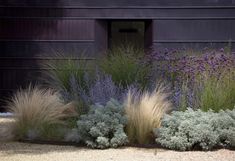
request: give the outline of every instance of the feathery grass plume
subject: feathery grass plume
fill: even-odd
[[[71,116],[76,115],[76,113],[72,104],[73,103],[66,104],[61,100],[57,92],[47,89],[42,89],[35,87],[29,86],[29,88],[25,90],[19,90],[12,98],[8,103],[7,108],[14,114],[15,122],[13,128],[13,132],[17,140],[18,139],[33,139],[41,137],[43,134],[48,133],[48,129],[51,127],[55,127],[58,125],[62,125],[65,123],[64,118]],[[57,133],[57,131],[54,132]]]
[[[153,92],[150,92],[146,91],[142,93],[134,91],[134,92],[130,90],[128,94],[127,98],[125,102],[125,109],[128,120],[127,129],[128,139],[129,137],[130,142],[135,143],[145,144],[149,143],[154,140],[153,135],[153,129],[156,128],[160,127],[161,121],[161,119],[164,113],[165,113],[171,108],[171,104],[168,100],[168,96],[169,96],[165,91],[166,88],[159,84]]]

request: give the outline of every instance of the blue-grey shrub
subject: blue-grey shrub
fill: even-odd
[[[218,112],[220,113],[215,113],[211,111],[205,112],[198,110],[195,111],[191,109],[187,109],[185,112],[179,111],[175,111],[170,115],[165,115],[162,121],[162,124],[160,128],[154,130],[156,137],[156,142],[167,148],[179,150],[188,150],[192,149],[196,146],[200,147],[204,150],[209,150],[215,147],[221,146],[225,147],[230,146],[235,146],[235,109],[231,111],[230,110],[222,111]]]
[[[69,83],[69,91],[65,88],[61,91],[63,99],[67,102],[74,101],[78,102],[80,106],[86,107],[92,104],[98,103],[104,105],[111,99],[109,98],[114,98],[118,101],[123,102],[124,99],[128,91],[128,89],[127,88],[123,88],[121,85],[119,86],[114,83],[111,77],[111,76],[97,72],[94,80],[90,80],[92,79],[87,75],[85,75],[85,79],[87,83],[86,89],[82,88],[79,84],[75,77],[71,75],[71,77]]]
[[[86,74],[85,73],[84,79],[86,82],[86,88],[85,88],[79,84],[79,82],[74,75],[70,75],[68,86],[70,87],[66,88],[62,88],[60,91],[62,97],[65,101],[66,102],[70,102],[72,101],[76,103],[77,105],[77,109],[79,113],[86,113],[89,109],[89,105],[91,104],[89,96],[87,93],[88,93],[88,91],[91,81],[88,75]]]
[[[89,91],[89,97],[91,102],[94,103],[98,103],[104,105],[111,99],[109,98],[114,98],[118,101],[122,102],[128,91],[128,90],[124,88],[120,85],[119,86],[114,83],[111,76],[110,75],[102,74],[98,73],[96,76],[95,82],[90,86]]]
[[[69,135],[68,134],[67,140],[68,140],[85,143],[88,146],[94,148],[101,148],[101,149],[110,147],[115,148],[124,145],[129,142],[126,133],[125,135],[124,128],[127,122],[126,116],[125,118],[124,114],[124,110],[123,105],[122,105],[117,101],[113,99],[112,99],[104,106],[99,104],[93,105],[88,113],[89,114],[81,115],[81,116],[79,120],[77,122],[77,127],[74,131],[73,129],[73,134]]]

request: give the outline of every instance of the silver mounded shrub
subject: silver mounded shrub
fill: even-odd
[[[77,121],[77,136],[75,135],[78,139],[74,138],[72,139],[77,141],[85,143],[88,146],[94,148],[101,148],[101,149],[110,147],[115,148],[119,146],[125,145],[128,141],[127,135],[125,134],[124,129],[125,124],[126,125],[127,121],[126,117],[124,115],[124,109],[122,105],[117,101],[113,99],[111,99],[105,106],[98,104],[93,105],[88,113],[89,114],[81,115],[80,120]]]
[[[165,115],[162,121],[162,124],[160,128],[154,130],[156,137],[156,142],[160,144],[164,147],[171,149],[182,150],[189,150],[198,147],[202,148],[204,150],[209,150],[215,147],[223,146],[224,148],[229,146],[234,147],[235,145],[235,109],[231,111],[230,110],[222,111],[218,112],[220,113],[215,113],[211,111],[205,112],[198,110],[195,111],[191,109],[187,109],[185,112],[179,111],[175,111],[170,115]]]

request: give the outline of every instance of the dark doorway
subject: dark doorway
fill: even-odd
[[[152,25],[151,20],[110,20],[108,23],[108,45],[110,49],[116,46],[125,45],[131,45],[142,48],[143,49],[149,48],[152,44]]]

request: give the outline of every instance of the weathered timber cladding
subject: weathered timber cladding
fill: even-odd
[[[101,0],[97,2],[97,0],[0,0],[0,4],[7,5],[12,5],[19,6],[17,5],[24,6],[52,6],[56,4],[56,5],[61,7],[66,6],[81,6],[86,7],[95,6],[104,7],[125,6],[144,6],[148,7],[155,6],[201,6],[199,5],[206,6],[211,5],[215,6],[222,5],[230,5],[235,4],[234,0],[183,0]]]
[[[75,40],[84,41],[82,40],[90,41],[94,40],[94,21],[92,20],[54,20],[22,19],[23,20],[15,19],[4,19],[1,21],[1,25],[0,36],[2,40],[57,40]]]
[[[2,8],[0,14],[2,17],[11,18],[9,17],[26,18],[43,18],[47,19],[52,18],[83,19],[107,19],[111,18],[120,19],[128,19],[132,18],[145,19],[151,18],[152,19],[222,19],[230,19],[234,18],[235,9],[231,7],[223,7],[197,8],[186,7],[184,8],[178,7],[172,8],[131,8],[90,8],[47,8],[41,7],[37,8],[33,7],[32,8],[26,7],[9,7],[7,8]],[[63,12],[63,16],[61,18],[61,12]]]

